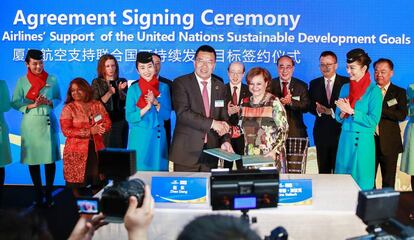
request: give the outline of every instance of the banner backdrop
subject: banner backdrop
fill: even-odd
[[[162,66],[161,75],[171,79],[193,71],[194,52],[200,45],[209,44],[217,50],[217,62],[215,73],[228,81],[226,70],[229,63],[235,61],[244,61],[247,70],[255,65],[267,68],[276,77],[275,63],[278,57],[285,54],[290,55],[296,62],[294,76],[307,82],[319,76],[319,54],[325,50],[333,50],[338,56],[338,73],[345,75],[345,53],[354,48],[360,47],[367,51],[373,60],[383,57],[392,59],[395,65],[393,82],[404,88],[409,85],[412,72],[411,58],[414,52],[412,45],[414,15],[413,17],[414,3],[408,0],[404,1],[380,2],[371,0],[365,1],[312,1],[300,0],[284,1],[280,0],[232,1],[215,0],[203,1],[186,0],[174,1],[143,0],[139,1],[125,0],[119,1],[99,0],[70,0],[52,1],[43,0],[31,1],[17,0],[4,2],[0,30],[1,37],[0,74],[7,83],[11,93],[13,92],[17,79],[27,72],[23,59],[28,49],[41,49],[44,53],[46,71],[58,77],[63,99],[65,98],[68,85],[71,79],[80,76],[91,82],[97,75],[97,61],[102,54],[111,53],[117,57],[120,67],[120,76],[132,80],[139,78],[135,68],[135,54],[143,50],[156,52],[162,56]],[[20,136],[21,114],[13,109],[5,114],[12,135]],[[26,171],[17,177],[15,170],[7,172],[6,183],[23,183],[30,182],[27,171],[23,166],[11,166]],[[309,113],[305,116],[309,134],[312,137],[313,118]],[[20,161],[18,145],[12,146],[14,162]],[[61,171],[57,169],[57,184],[63,184]],[[56,110],[58,117],[62,108],[62,103]],[[62,135],[61,142],[65,143]]]

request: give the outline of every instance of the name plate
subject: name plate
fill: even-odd
[[[156,177],[152,177],[151,193],[154,198],[155,202],[174,203],[182,203],[199,204],[206,203],[207,199],[207,179],[200,177]]]
[[[312,205],[312,179],[281,179],[279,185],[279,205]]]

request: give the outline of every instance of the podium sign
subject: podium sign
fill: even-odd
[[[207,179],[200,177],[152,177],[151,193],[154,198],[155,202],[184,203],[199,204],[207,202]]]
[[[281,179],[279,186],[279,205],[312,205],[312,179]]]

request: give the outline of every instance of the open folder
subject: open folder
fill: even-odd
[[[206,153],[227,161],[235,161],[241,159],[242,159],[243,165],[244,166],[257,166],[273,164],[276,162],[270,157],[265,157],[262,155],[241,155],[233,153],[230,153],[219,148],[211,148],[213,149],[208,149],[202,150]]]

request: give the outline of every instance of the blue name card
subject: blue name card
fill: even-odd
[[[207,199],[207,179],[200,177],[156,177],[152,177],[151,193],[154,198],[155,202],[182,203],[188,203],[197,204],[206,203]]]
[[[279,185],[279,205],[312,205],[312,179],[281,179]]]

